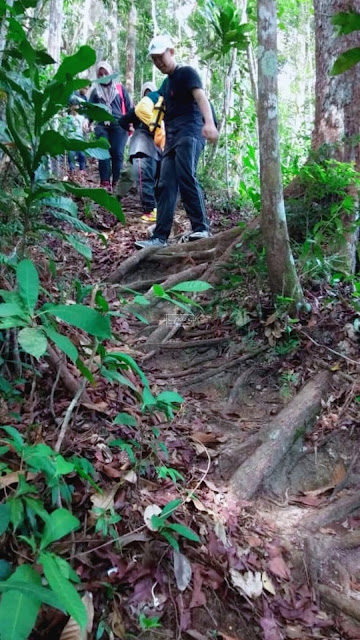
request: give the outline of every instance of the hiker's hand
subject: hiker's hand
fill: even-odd
[[[218,140],[219,136],[219,135],[218,131],[213,123],[209,123],[211,124],[206,124],[203,126],[202,133],[203,137],[207,140],[212,143],[214,143]]]

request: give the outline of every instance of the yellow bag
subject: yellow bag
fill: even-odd
[[[165,127],[164,122],[161,122],[160,126],[157,127],[155,131],[154,138],[154,142],[157,147],[162,151],[164,150],[165,146],[166,138]]]
[[[164,149],[166,136],[165,132],[165,128],[163,120],[165,111],[164,98],[156,92],[152,92],[140,100],[135,109],[135,114],[144,124],[148,126],[150,132],[154,134],[154,142],[156,146],[162,150]]]

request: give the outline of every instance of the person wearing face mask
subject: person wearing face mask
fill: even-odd
[[[197,164],[206,140],[214,144],[219,136],[210,104],[202,87],[201,79],[195,69],[190,66],[177,64],[173,43],[169,35],[159,35],[152,39],[149,46],[149,56],[161,73],[167,76],[158,91],[164,99],[165,107],[164,119],[166,134],[166,142],[161,165],[157,194],[157,211],[156,226],[150,240],[137,240],[134,245],[139,249],[151,246],[161,247],[166,245],[171,231],[177,198],[179,190],[187,214],[190,220],[192,231],[187,237],[189,241],[210,237],[209,224],[205,208],[203,194],[196,176]]]
[[[119,178],[123,163],[124,151],[128,135],[126,131],[116,122],[105,122],[97,123],[94,134],[98,137],[105,137],[109,142],[110,146],[109,150],[111,159],[99,160],[100,186],[111,192],[113,191]],[[116,84],[111,78],[108,82],[96,84],[90,95],[89,101],[94,104],[101,105],[118,120],[123,115],[127,113],[132,107],[131,99],[125,87],[120,83]],[[110,64],[105,61],[100,61],[96,67],[96,74],[97,78],[104,78],[113,74]]]

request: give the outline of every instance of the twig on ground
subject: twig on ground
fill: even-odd
[[[85,389],[88,380],[84,377],[79,386],[70,404],[67,409],[60,431],[57,441],[54,448],[56,452],[59,452],[67,430],[72,414]],[[88,364],[88,368],[91,368],[92,363],[95,356],[98,347],[98,343],[97,339],[94,339],[94,343],[91,355]]]
[[[56,420],[56,416],[54,406],[54,395],[60,378],[61,372],[61,370],[60,365],[57,370],[55,380],[52,386],[49,400],[50,402],[50,411],[52,416],[54,420]]]
[[[304,331],[302,329],[298,328],[294,325],[293,326],[293,330],[303,335],[315,345],[328,351],[354,365],[359,366],[360,362],[356,361],[341,353],[325,345],[320,343],[315,340]]]

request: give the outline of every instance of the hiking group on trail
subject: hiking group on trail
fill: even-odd
[[[120,177],[127,138],[131,135],[129,154],[133,178],[137,185],[142,208],[142,220],[155,223],[151,237],[146,240],[137,240],[134,245],[138,248],[166,246],[170,234],[179,192],[187,215],[191,224],[191,231],[185,238],[190,241],[211,236],[202,190],[196,176],[198,162],[206,140],[214,144],[219,136],[212,107],[204,92],[198,72],[192,66],[177,64],[173,42],[168,35],[159,35],[152,39],[149,46],[149,56],[156,67],[166,77],[157,91],[153,82],[147,82],[142,85],[140,101],[135,108],[125,87],[114,82],[111,66],[105,61],[99,62],[96,67],[97,82],[90,94],[89,101],[106,109],[116,120],[100,122],[95,127],[95,136],[107,138],[109,145],[110,159],[99,159],[98,163],[101,187],[113,192]],[[79,157],[80,169],[84,168],[83,159]],[[83,92],[79,99],[87,99]],[[69,156],[69,163],[74,161]]]

